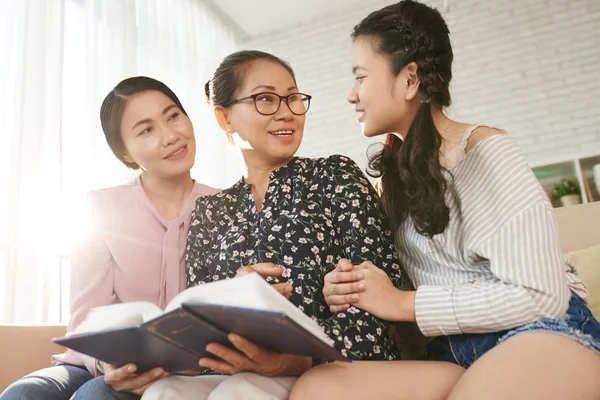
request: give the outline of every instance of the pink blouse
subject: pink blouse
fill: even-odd
[[[67,331],[73,331],[81,322],[92,307],[134,301],[149,301],[162,308],[177,294],[186,288],[185,259],[186,238],[192,210],[198,197],[218,193],[218,189],[195,183],[191,193],[184,203],[179,217],[167,221],[159,214],[145,194],[139,176],[129,184],[91,192],[88,199],[90,221],[88,229],[77,238],[71,257],[71,317]],[[93,358],[68,349],[65,353],[51,357],[53,365],[64,363],[85,366],[94,376],[98,375]]]

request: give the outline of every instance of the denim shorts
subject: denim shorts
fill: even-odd
[[[600,355],[600,323],[596,320],[587,306],[578,295],[572,293],[567,312],[561,317],[554,319],[543,319],[512,329],[499,332],[479,334],[463,334],[437,337],[430,342],[427,347],[428,356],[432,360],[452,362],[465,368],[469,367],[480,357],[495,346],[518,334],[528,332],[551,332],[571,338]]]

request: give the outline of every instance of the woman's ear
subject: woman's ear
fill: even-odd
[[[418,77],[418,67],[415,62],[411,62],[404,67],[403,79],[406,86],[405,95],[405,100],[410,101],[419,96],[419,91],[420,81]]]
[[[214,115],[221,129],[229,135],[233,134],[233,129],[230,122],[227,110],[221,106],[216,106],[214,109]]]

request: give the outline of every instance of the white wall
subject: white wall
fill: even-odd
[[[582,154],[600,154],[600,17],[600,0],[522,0],[518,2],[511,0],[448,0],[449,10],[441,9],[450,29],[455,54],[454,73],[451,89],[454,103],[449,114],[465,121],[497,126],[508,130],[520,143],[532,165]],[[285,30],[250,40],[243,47],[269,51],[290,62],[295,70],[301,90],[314,96],[300,153],[305,156],[323,156],[338,152],[350,156],[362,166],[366,164],[365,150],[372,141],[362,137],[352,106],[345,101],[353,79],[350,69],[350,34],[353,26],[370,12],[391,3],[391,0],[371,0],[354,5],[352,9],[339,11]],[[430,0],[429,5],[442,6],[442,0]]]

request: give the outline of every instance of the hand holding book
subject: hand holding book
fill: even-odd
[[[165,372],[199,370],[199,358],[210,358],[214,354],[207,351],[207,346],[215,343],[233,350],[228,356],[235,357],[241,354],[235,350],[237,346],[229,340],[228,334],[235,333],[269,352],[282,354],[282,359],[276,358],[279,363],[289,354],[328,360],[346,360],[333,346],[333,342],[318,324],[288,301],[259,275],[252,273],[245,276],[204,284],[190,288],[176,296],[163,311],[151,303],[123,303],[92,309],[76,330],[65,337],[54,339],[57,343],[119,367],[133,362],[141,373],[160,366]]]
[[[242,372],[254,372],[264,376],[274,377],[277,376],[298,376],[308,370],[312,365],[312,358],[290,354],[284,354],[271,351],[260,347],[248,340],[236,334],[229,334],[228,338],[238,351],[217,343],[211,343],[206,347],[207,351],[213,354],[220,359],[216,359],[207,357],[200,358],[199,366],[209,368],[221,373],[231,375]]]
[[[210,343],[205,349],[218,358],[204,357],[200,359],[199,366],[212,369],[220,373],[231,375],[246,371],[258,373],[265,376],[299,376],[312,366],[312,358],[290,354],[285,354],[269,351],[236,334],[229,334],[228,338],[235,349],[216,343]],[[244,276],[255,273],[266,279],[270,277],[279,278],[284,270],[272,263],[259,263],[249,266],[244,266],[238,272],[236,277]],[[270,284],[274,289],[286,298],[291,296],[292,288],[291,284],[287,282]]]
[[[170,374],[161,368],[156,368],[138,375],[136,374],[137,368],[134,364],[127,364],[121,367],[99,361],[104,373],[104,377],[105,383],[113,388],[116,392],[129,392],[141,396],[150,385],[158,380],[168,376]]]

